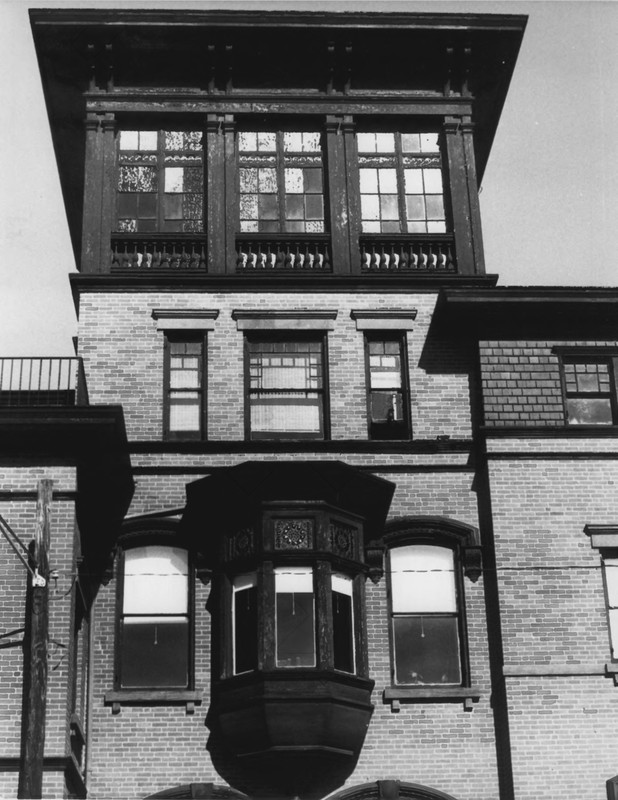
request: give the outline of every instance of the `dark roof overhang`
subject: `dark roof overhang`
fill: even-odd
[[[181,96],[188,109],[201,99],[209,102],[248,101],[261,86],[310,104],[321,98],[344,105],[356,102],[373,114],[378,93],[388,102],[427,104],[427,114],[448,106],[462,115],[473,114],[478,179],[482,178],[528,19],[521,15],[281,11],[277,10],[215,11],[210,10],[92,9],[32,9],[30,16],[74,251],[80,253],[84,172],[86,95],[93,104],[111,101],[127,90],[149,93],[163,86]],[[238,86],[229,94],[225,88],[208,93],[208,47],[223,51],[222,72],[238,75]],[[338,75],[351,75],[352,92],[338,86],[336,92],[326,92],[331,66]],[[296,54],[324,52],[324,58],[298,58]]]
[[[81,537],[85,568],[91,575],[100,573],[104,570],[134,492],[134,485],[122,406],[85,406],[81,407],[20,407],[0,408],[0,465],[14,467],[45,466],[75,466],[77,473],[77,491],[75,497],[76,515]]]
[[[518,287],[514,286],[483,289],[445,289],[441,291],[432,322],[432,333],[475,339],[510,339],[527,340],[543,338],[568,341],[610,339],[618,339],[618,288],[570,287]]]

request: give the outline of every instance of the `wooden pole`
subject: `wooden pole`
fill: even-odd
[[[49,590],[49,566],[48,555],[50,540],[50,517],[53,481],[41,480],[38,485],[37,515],[33,554],[35,577],[29,580],[29,597],[25,636],[24,681],[24,716],[22,748],[22,760],[18,793],[18,797],[26,799],[43,797],[42,791],[48,664]]]

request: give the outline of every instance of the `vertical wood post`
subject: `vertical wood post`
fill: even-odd
[[[22,759],[18,794],[18,798],[41,798],[43,773],[48,665],[49,588],[48,584],[49,570],[50,517],[53,481],[41,480],[38,485],[37,512],[33,557],[36,572],[34,578],[29,577],[28,615],[26,621],[24,664],[24,695],[22,737]]]

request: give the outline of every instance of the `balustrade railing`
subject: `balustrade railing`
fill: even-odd
[[[236,270],[240,273],[263,272],[285,272],[306,274],[312,272],[329,273],[331,269],[329,236],[305,234],[299,237],[281,234],[247,234],[236,236]]]
[[[88,404],[87,390],[82,360],[77,358],[50,357],[52,358],[0,358],[0,407],[15,406],[75,406]]]
[[[418,234],[418,235],[363,236],[360,241],[361,259],[361,270],[365,272],[394,273],[427,271],[456,272],[456,264],[453,237],[449,235]]]
[[[206,271],[206,237],[186,236],[175,236],[167,234],[138,235],[112,235],[111,246],[112,272],[181,271]]]

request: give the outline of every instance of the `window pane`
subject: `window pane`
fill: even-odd
[[[398,200],[396,195],[380,195],[380,212],[382,220],[398,220],[399,218]]]
[[[188,553],[183,549],[157,545],[129,549],[125,552],[124,563],[124,581],[123,614],[157,614],[161,613],[176,614],[186,613],[188,608]]]
[[[380,217],[379,196],[375,195],[361,195],[361,211],[363,220],[378,220]]]
[[[333,573],[332,578],[332,602],[333,626],[334,668],[353,674],[355,668],[354,661],[354,641],[352,579],[344,575]]]
[[[377,169],[364,168],[359,170],[360,176],[360,188],[361,194],[374,194],[378,192],[378,173]]]
[[[357,145],[359,152],[372,153],[376,151],[376,139],[375,134],[371,133],[357,133]]]
[[[281,399],[258,395],[251,397],[251,432],[299,434],[322,434],[322,416],[321,399],[317,397],[302,399],[291,397]]]
[[[405,169],[404,173],[405,193],[411,195],[422,194],[423,190],[422,171],[418,169]]]
[[[169,428],[170,432],[174,432],[189,431],[193,432],[200,431],[201,427],[200,422],[200,396],[196,393],[190,392],[176,393],[170,397],[169,418]]]
[[[140,131],[139,134],[139,149],[142,151],[157,151],[157,137],[158,139],[157,131]]]
[[[454,558],[453,551],[447,548],[430,545],[412,545],[394,548],[390,551],[392,606],[393,612],[457,612],[454,574]]]
[[[613,424],[613,418],[610,398],[568,398],[567,405],[568,420],[569,424]]]
[[[234,636],[234,673],[238,674],[256,669],[257,665],[257,577],[253,574],[240,576],[234,579],[234,603],[233,614]]]
[[[442,175],[440,169],[422,169],[425,193],[430,194],[438,194],[442,193]]]
[[[401,392],[381,392],[371,391],[371,420],[374,422],[399,422],[403,421],[403,402]]]
[[[159,688],[170,687],[185,688],[188,683],[189,624],[186,617],[129,617],[124,619],[121,632],[121,684],[122,688],[142,687]]]
[[[430,616],[398,617],[393,618],[393,634],[395,653],[395,682],[399,684],[461,684],[461,676],[457,619],[453,617],[428,615]]]
[[[121,130],[119,138],[119,144],[120,150],[138,150],[138,131]]]
[[[396,194],[397,190],[397,186],[396,169],[379,169],[378,172],[379,186],[379,190],[381,194]]]
[[[313,575],[310,568],[306,567],[275,568],[276,616],[276,663],[277,667],[316,666],[314,618]]]
[[[183,191],[184,187],[184,169],[181,167],[169,167],[164,169],[165,175],[165,184],[164,191],[168,193],[178,193]]]

